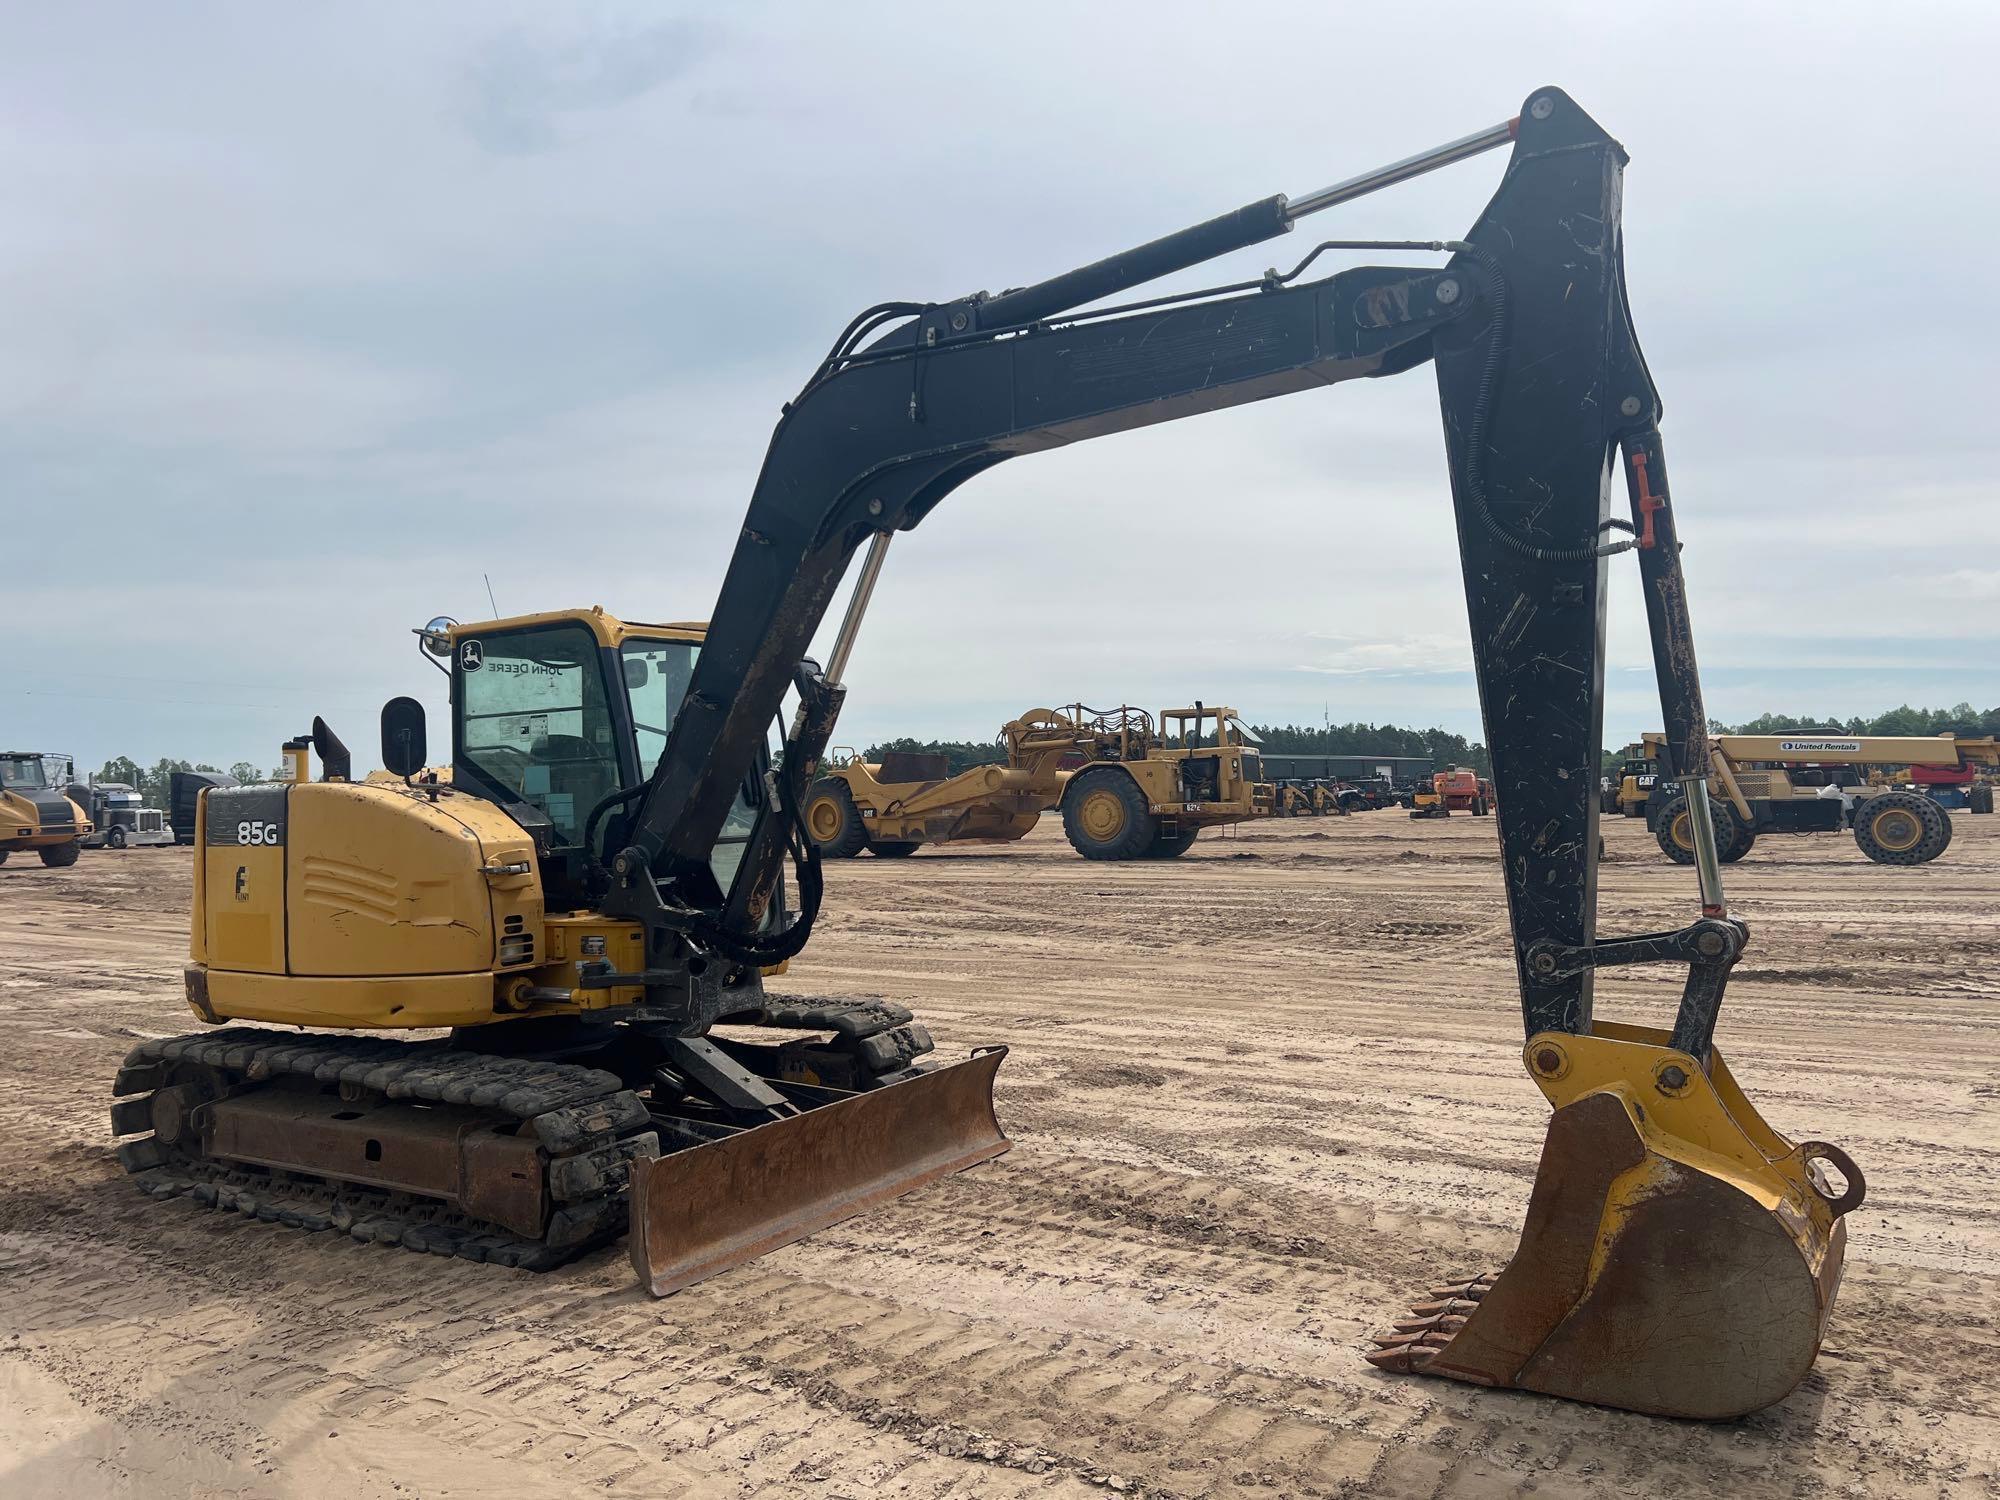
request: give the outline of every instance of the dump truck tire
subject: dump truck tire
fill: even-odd
[[[880,858],[898,858],[910,856],[920,847],[920,842],[888,841],[871,841],[868,845],[869,851]]]
[[[1156,838],[1158,826],[1143,792],[1127,772],[1116,767],[1099,767],[1078,773],[1069,783],[1062,803],[1065,833],[1074,849],[1087,860],[1130,860],[1145,857]]]
[[[1662,809],[1655,827],[1656,842],[1668,858],[1679,864],[1692,864],[1695,858],[1686,795],[1682,794],[1671,799]],[[1710,803],[1715,826],[1718,858],[1723,862],[1735,862],[1746,854],[1754,841],[1754,830],[1747,829],[1728,803],[1711,798]]]
[[[113,827],[108,833],[106,839],[107,845],[114,849],[124,849],[127,845],[127,836],[124,827]]]
[[[1175,859],[1185,853],[1197,839],[1199,830],[1190,830],[1170,835],[1163,832],[1156,835],[1146,852],[1146,857],[1153,859]]]
[[[77,841],[65,844],[43,848],[39,852],[42,863],[47,867],[62,868],[76,864],[80,855],[81,845]]]
[[[1911,866],[1936,858],[1950,838],[1937,827],[1943,816],[1927,799],[1911,793],[1890,790],[1864,800],[1855,808],[1853,830],[1856,844],[1871,861],[1888,865]]]
[[[867,830],[846,784],[835,779],[819,782],[808,800],[805,813],[807,828],[824,856],[832,858],[852,858],[869,844]]]
[[[1992,786],[1984,783],[1971,786],[1967,792],[1967,801],[1968,811],[1974,814],[1992,814],[1994,810],[1994,794]]]

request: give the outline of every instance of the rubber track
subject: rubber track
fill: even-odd
[[[149,1134],[121,1142],[117,1156],[142,1190],[157,1197],[188,1196],[206,1206],[313,1231],[336,1229],[358,1240],[534,1270],[549,1269],[618,1236],[625,1227],[629,1159],[658,1152],[645,1107],[611,1072],[576,1065],[457,1052],[438,1044],[398,1042],[387,1038],[301,1035],[249,1028],[148,1041],[130,1052],[113,1092],[126,1096],[114,1110],[114,1131],[131,1131],[129,1107],[169,1082],[175,1068],[205,1067],[251,1083],[287,1076],[368,1089],[396,1099],[498,1110],[528,1124],[549,1153],[552,1187],[558,1166],[589,1154],[599,1156],[569,1173],[597,1191],[574,1192],[555,1209],[543,1240],[526,1240],[456,1212],[437,1201],[299,1174],[255,1171],[165,1146]]]

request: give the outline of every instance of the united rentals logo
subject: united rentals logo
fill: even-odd
[[[1788,754],[1799,753],[1828,752],[1860,753],[1862,747],[1858,740],[1848,739],[1784,739],[1780,741],[1780,751]]]

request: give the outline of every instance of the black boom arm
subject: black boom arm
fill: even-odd
[[[1607,555],[1639,546],[1669,729],[1692,742],[1704,726],[1657,430],[1659,403],[1629,324],[1619,235],[1623,149],[1563,93],[1547,88],[1532,95],[1518,120],[1293,204],[1273,198],[1031,288],[934,305],[892,304],[862,315],[785,413],[772,438],[680,716],[615,859],[607,910],[648,924],[650,965],[670,962],[674,945],[746,955],[787,842],[811,861],[795,813],[832,723],[812,700],[838,691],[809,671],[796,677],[808,700],[780,757],[763,819],[732,893],[717,889],[708,861],[719,831],[855,551],[873,536],[914,528],[944,496],[987,467],[1022,453],[1325,385],[1435,363],[1527,1031],[1590,1029]],[[1506,177],[1478,221],[1442,267],[1362,267],[1308,282],[1292,275],[1064,318],[1070,308],[1284,231],[1298,215],[1514,138]],[[1703,1055],[1736,941],[1691,979],[1682,1021]],[[1609,517],[1609,456],[1622,447],[1633,492],[1632,523]]]

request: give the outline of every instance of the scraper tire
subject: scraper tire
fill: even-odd
[[[836,780],[825,780],[817,784],[808,800],[805,813],[806,824],[823,856],[831,858],[852,858],[868,845],[867,830],[847,784]]]
[[[1098,767],[1078,773],[1069,783],[1063,801],[1063,826],[1073,848],[1088,860],[1130,860],[1146,857],[1159,827],[1145,795],[1129,773],[1119,767]]]

